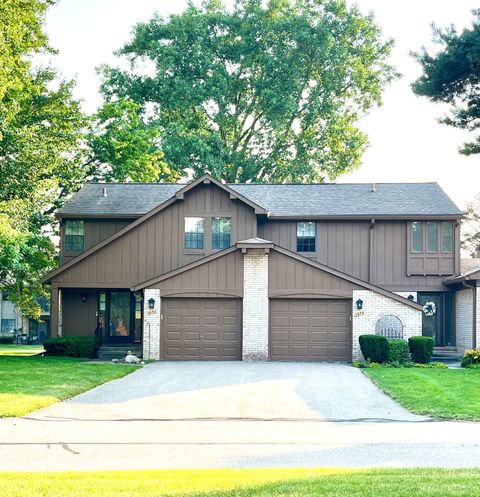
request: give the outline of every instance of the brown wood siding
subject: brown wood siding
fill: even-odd
[[[408,276],[407,271],[407,255],[410,250],[410,246],[407,239],[407,233],[409,222],[379,221],[375,223],[373,239],[373,269],[372,273],[373,279],[372,283],[381,286],[391,289],[428,289],[428,287],[442,287],[445,276],[432,275],[424,276]],[[452,265],[451,269],[453,275],[454,269],[454,261],[452,257]]]
[[[362,288],[350,282],[280,253],[271,250],[269,258],[269,297],[275,297],[304,298],[308,296],[339,298],[352,297],[352,289],[360,289]]]
[[[185,194],[184,200],[176,202],[80,262],[53,278],[52,283],[57,286],[70,285],[104,287],[129,287],[168,272],[205,256],[213,251],[207,249],[200,253],[184,253],[184,216],[227,216],[232,218],[232,228],[231,243],[256,236],[256,217],[252,208],[237,200],[230,200],[229,194],[212,184],[201,185]]]
[[[454,273],[459,264],[459,230],[455,228],[455,252],[442,260],[442,275],[408,276],[407,269],[407,257],[410,247],[406,232],[411,222],[403,221],[376,221],[373,227],[366,221],[353,222],[347,221],[317,221],[316,254],[307,256],[316,261],[365,281],[394,290],[424,290],[433,289],[442,290],[443,280],[447,275]],[[290,250],[296,253],[296,221],[264,220],[259,222],[258,236]]]
[[[317,222],[316,251],[315,255],[309,257],[319,262],[368,282],[369,270],[369,222],[353,222],[343,221],[341,222]],[[296,253],[296,221],[276,221],[259,222],[259,237],[263,238],[290,250]]]
[[[85,219],[85,250],[87,250],[98,243],[104,240],[113,234],[122,229],[133,221],[133,219]],[[83,252],[73,252],[64,250],[64,223],[66,219],[64,219],[60,228],[60,234],[62,242],[60,245],[60,256],[61,264],[66,263]]]
[[[62,289],[62,336],[93,336],[97,325],[96,319],[97,305],[97,291],[90,289]],[[82,294],[87,294],[87,302],[82,302]]]
[[[243,297],[243,253],[236,251],[185,272],[172,277],[152,286],[152,288],[160,288],[162,297],[169,295],[180,295],[189,294],[190,296],[204,294],[208,297],[218,295]]]

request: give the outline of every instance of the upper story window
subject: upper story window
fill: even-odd
[[[297,222],[297,252],[316,252],[316,222]]]
[[[83,251],[85,247],[85,228],[83,220],[70,220],[65,222],[65,251]]]
[[[230,246],[231,232],[231,219],[227,217],[213,217],[212,220],[212,249],[222,249],[226,248]]]
[[[442,222],[428,221],[430,222],[412,222],[411,227],[411,253],[437,253],[441,252],[446,253],[452,253],[454,250],[454,233],[453,222],[448,221]]]
[[[185,249],[204,249],[204,227],[205,225],[204,218],[200,217],[185,217]]]

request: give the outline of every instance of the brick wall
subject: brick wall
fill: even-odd
[[[269,310],[268,287],[268,254],[262,249],[248,249],[244,256],[244,287],[243,310],[243,339],[242,354],[243,360],[268,360],[268,326]]]
[[[477,299],[476,306],[477,304],[476,321],[476,347],[480,349],[480,287],[477,287]]]
[[[410,336],[420,336],[422,333],[422,312],[398,301],[369,290],[353,290],[352,336],[353,343],[352,348],[352,356],[353,360],[359,360],[363,359],[358,341],[358,337],[363,334],[374,334],[377,320],[381,317],[387,315],[392,315],[397,317],[402,322],[403,328],[403,337],[406,341]],[[356,310],[356,302],[359,298],[363,301],[363,310]],[[412,292],[408,292],[407,296]]]
[[[143,329],[143,358],[159,360],[160,358],[160,326],[161,306],[160,289],[144,289],[144,306]],[[150,310],[148,300],[152,298],[155,300],[155,308]]]
[[[456,292],[456,341],[457,351],[463,353],[464,350],[472,348],[473,320],[473,289],[464,289]]]

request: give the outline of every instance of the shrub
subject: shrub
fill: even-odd
[[[439,362],[432,362],[430,363],[416,363],[415,366],[416,368],[441,369],[448,369],[448,367],[445,363]]]
[[[385,362],[387,358],[387,352],[388,342],[386,338],[378,335],[369,334],[359,336],[359,341],[360,347],[362,354],[367,361],[369,360],[375,362]]]
[[[480,364],[480,349],[469,349],[465,351],[462,360],[462,364],[461,362],[462,367],[466,367],[477,364]]]
[[[4,336],[0,336],[0,344],[12,344],[14,340],[14,337],[12,336],[6,335],[2,335]]]
[[[59,337],[45,340],[43,343],[45,350],[45,355],[50,356],[61,356],[84,357],[92,358],[96,356],[98,346],[94,337]]]
[[[387,354],[387,358],[388,362],[401,364],[411,363],[411,358],[408,344],[405,340],[401,339],[388,339]]]
[[[435,343],[434,339],[430,337],[419,336],[409,337],[408,343],[412,359],[416,363],[426,364],[430,362],[432,356]]]

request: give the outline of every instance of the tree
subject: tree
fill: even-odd
[[[196,178],[207,171],[228,182],[249,181],[295,181],[310,182],[334,178],[357,167],[368,138],[357,128],[357,120],[374,105],[380,103],[383,88],[396,75],[387,61],[392,45],[392,41],[384,41],[372,15],[363,16],[356,7],[348,8],[344,0],[271,0],[266,3],[261,0],[237,0],[231,11],[219,0],[208,0],[199,7],[191,3],[183,13],[165,18],[157,15],[148,22],[136,25],[132,39],[117,53],[130,59],[132,70],[103,66],[102,92],[108,103],[127,98],[139,105],[145,122],[159,129],[166,163],[178,174],[192,173]]]
[[[467,251],[470,257],[480,257],[480,193],[478,193],[472,202],[468,204],[462,228],[463,233],[462,248]]]
[[[443,30],[433,27],[434,37],[434,42],[441,47],[438,53],[431,54],[425,49],[414,55],[422,66],[423,74],[412,86],[413,90],[417,95],[424,96],[435,102],[441,102],[449,104],[451,108],[450,113],[439,120],[443,123],[472,132],[476,131],[480,126],[480,10],[474,10],[473,26],[458,33],[453,26]],[[480,153],[480,136],[476,136],[474,140],[463,144],[459,152],[466,155]]]
[[[106,102],[94,117],[92,127],[87,138],[90,168],[89,175],[90,179],[109,182],[114,181],[122,182],[129,181],[145,182],[168,181],[177,180],[179,176],[172,171],[162,159],[164,155],[161,149],[159,129],[144,122],[140,110],[139,105],[132,101],[123,99],[113,102]]]
[[[26,314],[37,318],[40,314],[40,307],[34,298],[46,294],[39,282],[39,275],[55,266],[55,250],[48,233],[53,221],[51,214],[55,207],[61,204],[63,198],[85,180],[86,169],[78,165],[84,163],[84,131],[87,121],[80,109],[80,104],[72,96],[73,82],[59,80],[52,68],[35,68],[32,64],[32,55],[52,52],[42,28],[46,9],[55,2],[49,0],[2,0],[0,7],[0,285],[8,291],[10,299]]]

